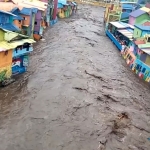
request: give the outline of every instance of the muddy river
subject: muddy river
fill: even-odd
[[[64,20],[60,20],[56,25],[45,32],[45,40],[41,41],[36,45],[33,53],[31,54],[30,65],[28,72],[22,76],[14,83],[7,87],[0,90],[0,150],[95,150],[101,147],[106,150],[150,150],[150,117],[150,100],[149,87],[141,81],[130,71],[125,62],[121,57],[117,49],[105,35],[103,24],[103,8],[94,7],[86,5],[82,6],[80,4],[78,13],[70,18]]]

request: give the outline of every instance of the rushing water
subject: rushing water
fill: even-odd
[[[99,141],[103,139],[105,150],[150,150],[150,142],[148,139],[150,136],[150,100],[149,87],[141,81],[130,71],[121,57],[117,49],[105,35],[103,24],[103,8],[95,7],[85,5],[79,7],[78,13],[70,19],[61,20],[53,27],[45,32],[45,41],[42,41],[35,45],[35,49],[31,56],[30,66],[28,72],[19,78],[18,81],[7,87],[0,90],[0,150],[96,150],[99,145]]]

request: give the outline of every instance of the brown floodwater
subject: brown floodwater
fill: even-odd
[[[78,13],[70,18],[59,21],[56,25],[51,28],[47,29],[44,36],[45,40],[39,42],[35,45],[34,50],[30,57],[30,66],[27,73],[18,77],[17,81],[9,86],[0,90],[0,150],[96,150],[99,146],[99,141],[103,141],[105,150],[150,150],[150,142],[148,139],[150,136],[150,93],[149,87],[134,75],[121,57],[117,49],[105,35],[103,23],[103,8],[85,5],[80,5]]]

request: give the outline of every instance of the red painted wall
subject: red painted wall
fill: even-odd
[[[57,14],[57,8],[58,0],[54,0],[54,7],[53,18],[55,21]]]

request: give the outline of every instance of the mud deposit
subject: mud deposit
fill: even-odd
[[[150,136],[150,96],[148,86],[142,82],[130,71],[121,57],[117,49],[105,35],[102,21],[103,19],[103,8],[93,7],[85,5],[86,6],[79,6],[78,14],[69,19],[61,20],[53,27],[45,32],[45,41],[42,41],[35,45],[35,50],[32,54],[28,73],[19,78],[18,81],[0,91],[0,150],[96,150],[99,146],[99,141],[101,141],[100,147],[102,147],[106,150],[150,150],[150,142],[148,139]]]

